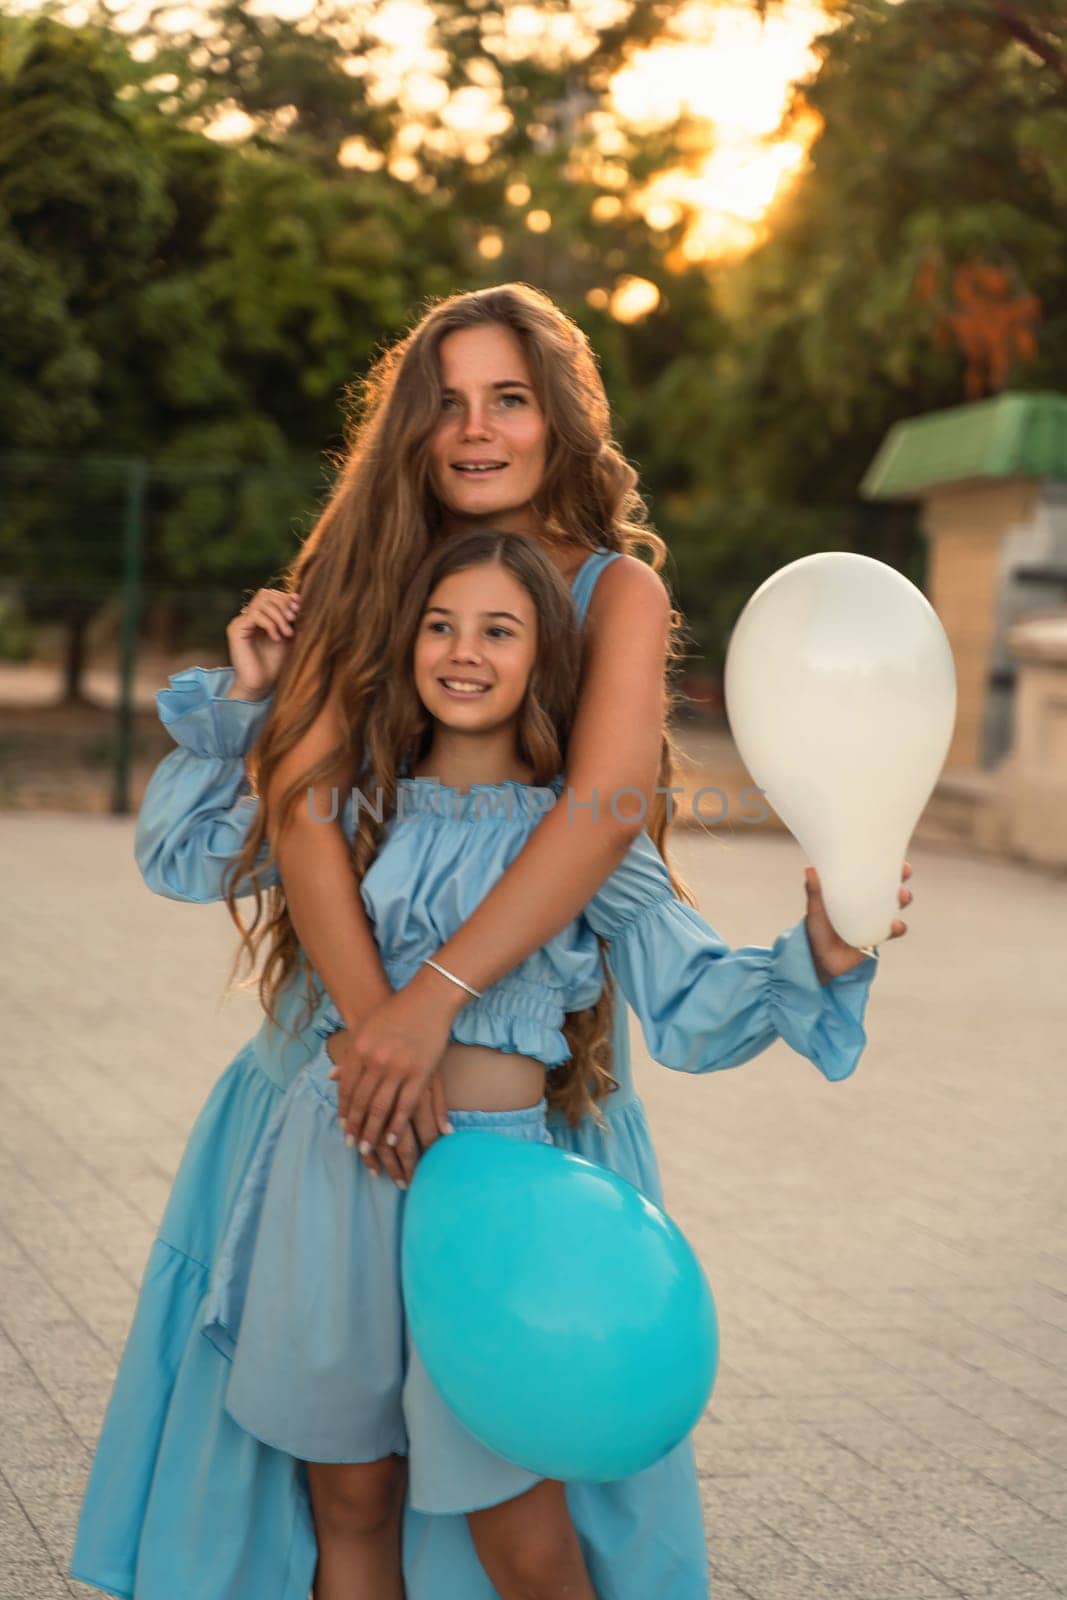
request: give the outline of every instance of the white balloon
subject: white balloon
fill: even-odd
[[[772,575],[751,597],[732,632],[725,663],[724,694],[732,733],[743,763],[818,872],[829,919],[840,937],[853,946],[870,947],[888,937],[899,911],[898,890],[908,842],[944,765],[956,717],[956,674],[950,645],[940,620],[921,591],[889,565],[851,552],[822,552],[791,563]]]

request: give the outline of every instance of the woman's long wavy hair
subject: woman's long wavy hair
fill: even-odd
[[[431,750],[435,724],[417,692],[413,666],[416,641],[426,608],[438,587],[449,575],[494,563],[509,572],[530,596],[537,620],[537,651],[515,726],[515,762],[530,769],[532,785],[547,786],[562,772],[575,712],[581,665],[581,630],[573,600],[562,577],[531,539],[497,529],[446,538],[430,552],[415,574],[396,619],[392,649],[381,694],[375,697],[365,720],[366,766],[360,788],[371,803],[359,806],[351,857],[357,878],[362,878],[378,851],[389,820],[397,814],[398,779],[425,761]],[[604,988],[594,1007],[567,1015],[564,1027],[571,1059],[547,1073],[546,1094],[550,1110],[558,1108],[576,1121],[589,1110],[600,1119],[598,1103],[619,1086],[610,1071],[613,984],[603,959],[606,947],[600,942]]]
[[[300,946],[281,885],[264,890],[258,879],[275,859],[274,839],[309,787],[326,782],[344,761],[359,775],[371,708],[386,687],[397,609],[421,563],[442,538],[446,514],[431,485],[430,444],[440,420],[442,396],[440,345],[452,332],[494,325],[510,331],[523,351],[546,425],[545,471],[532,504],[539,542],[631,553],[645,547],[656,572],[665,564],[667,547],[650,525],[636,475],[612,437],[610,409],[593,353],[582,330],[543,293],[520,282],[451,296],[431,306],[409,332],[380,356],[362,382],[347,391],[345,441],[334,485],[322,513],[277,586],[302,596],[299,620],[248,768],[251,786],[263,801],[223,879],[224,899],[241,938],[230,979],[244,952],[254,973],[262,946],[266,946],[257,989],[268,1018],[279,1027],[278,998],[303,968],[307,1004],[294,1035],[315,1010],[321,988]],[[269,831],[266,800],[279,764],[310,728],[333,692],[341,736],[335,748],[295,777],[279,796]],[[646,814],[646,829],[664,857],[675,895],[691,905],[694,897],[666,860],[665,844],[671,818],[665,797],[675,773],[675,748],[665,727],[655,794]],[[673,703],[671,670],[680,653],[681,617],[672,611],[665,690],[668,711]],[[256,911],[247,927],[236,905],[236,887],[247,880],[252,883]]]

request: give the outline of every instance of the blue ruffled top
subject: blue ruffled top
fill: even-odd
[[[525,844],[530,833],[555,804],[564,780],[546,788],[515,782],[472,785],[466,793],[431,778],[399,778],[396,813],[386,824],[378,853],[361,880],[361,894],[387,976],[394,989],[404,988],[418,970],[470,917]],[[603,987],[601,958],[594,929],[583,919],[577,919],[477,998],[467,1002],[452,1024],[453,1040],[533,1057],[548,1066],[568,1060],[569,1051],[562,1029],[565,1013],[593,1006]],[[315,1030],[324,1037],[342,1022],[331,1004]],[[347,833],[353,835],[354,810],[350,796],[341,817]]]
[[[606,940],[616,986],[638,1017],[651,1058],[677,1070],[698,1073],[740,1065],[781,1037],[833,1082],[851,1075],[865,1046],[864,1014],[878,959],[871,957],[825,985],[818,981],[803,919],[779,935],[772,945],[730,948],[699,912],[674,898],[665,864],[646,832],[642,832],[578,919],[456,1015],[452,1039],[531,1056],[549,1066],[567,1059],[563,1014],[594,1004],[602,981],[597,935]],[[398,813],[387,825],[378,855],[362,879],[361,892],[390,982],[398,988],[464,923],[521,849],[528,835],[563,792],[562,777],[546,788],[519,784],[473,785],[466,794],[428,779],[403,777],[398,784]],[[144,879],[158,892],[189,901],[217,897],[221,867],[239,847],[258,803],[244,779],[242,761],[269,703],[229,700],[232,670],[192,668],[177,674],[156,697],[160,715],[180,746],[154,773],[138,816],[136,854]],[[343,1024],[331,1001],[324,994],[312,1028],[321,1039]],[[342,824],[351,836],[353,809],[351,794],[342,809]],[[283,1083],[291,1071],[287,1056],[271,1065]],[[279,881],[273,863],[261,881],[265,886]]]

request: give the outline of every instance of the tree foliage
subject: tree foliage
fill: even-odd
[[[891,420],[968,399],[966,326],[961,292],[979,264],[998,277],[1006,301],[1029,308],[1032,339],[1003,348],[1000,387],[1054,387],[1067,367],[1064,164],[1067,160],[1067,84],[1062,53],[1057,67],[1033,53],[1001,19],[1010,8],[991,0],[845,0],[838,8],[840,26],[818,41],[819,71],[797,91],[795,116],[811,106],[823,124],[806,173],[773,214],[768,244],[721,278],[716,291],[733,332],[702,395],[721,421],[700,419],[701,436],[715,443],[704,459],[709,474],[746,496],[802,500],[851,495]],[[1044,13],[1051,52],[1056,31],[1067,50],[1067,18],[1052,3],[1027,10]],[[985,303],[989,343],[994,340],[996,295]],[[764,446],[743,448],[759,434]]]
[[[646,411],[672,425],[642,440],[641,453],[652,481],[673,477],[674,491],[660,517],[678,554],[683,591],[717,595],[702,613],[701,643],[720,660],[728,626],[718,596],[728,591],[734,618],[750,589],[792,555],[843,544],[889,560],[921,581],[924,555],[910,507],[861,507],[843,523],[834,508],[855,504],[859,482],[889,427],[898,419],[962,403],[1001,388],[1040,390],[1061,386],[1067,367],[1067,267],[1062,246],[1067,219],[1067,17],[1059,0],[1018,7],[990,0],[839,0],[832,28],[817,41],[818,67],[808,82],[797,86],[786,130],[813,109],[821,124],[805,173],[770,214],[768,241],[744,261],[713,273],[710,282],[721,324],[696,323],[708,341],[664,366]],[[762,534],[750,539],[754,516]]]
[[[814,113],[820,126],[806,169],[769,214],[766,242],[743,261],[686,264],[678,247],[691,218],[653,230],[632,200],[643,182],[692,158],[708,134],[690,116],[640,137],[611,114],[610,80],[632,53],[668,31],[680,0],[630,0],[583,27],[565,0],[545,0],[541,34],[517,42],[508,0],[435,0],[430,59],[437,76],[414,119],[377,38],[380,0],[354,8],[323,0],[299,22],[262,14],[237,0],[206,8],[195,33],[169,33],[155,14],[138,33],[120,33],[102,0],[74,27],[52,14],[0,18],[0,425],[3,447],[90,459],[139,456],[151,461],[149,578],[174,585],[266,581],[288,557],[326,487],[323,451],[339,444],[344,389],[431,298],[511,278],[541,285],[587,329],[601,363],[621,438],[674,553],[677,597],[713,663],[748,592],[784,560],[837,543],[878,555],[922,576],[912,511],[858,505],[857,484],[892,421],[1001,388],[1050,388],[1067,368],[1067,286],[1062,248],[1067,207],[1067,25],[1058,0],[828,0],[816,71],[797,90],[783,132]],[[3,475],[0,532],[10,566],[46,587],[62,571],[67,613],[81,625],[119,574],[121,483],[75,462],[63,477]],[[611,293],[628,276],[656,285],[656,309],[628,323],[613,315]],[[240,138],[213,137],[220,116],[245,118]],[[571,19],[567,37],[549,32],[550,19]],[[483,114],[459,116],[481,94]]]

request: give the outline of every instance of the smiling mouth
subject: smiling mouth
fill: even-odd
[[[447,692],[458,697],[473,698],[488,692],[491,685],[465,683],[461,680],[449,679],[437,680]]]
[[[470,477],[487,476],[506,468],[507,463],[494,463],[486,466],[474,466],[459,464],[453,464],[453,470]]]

